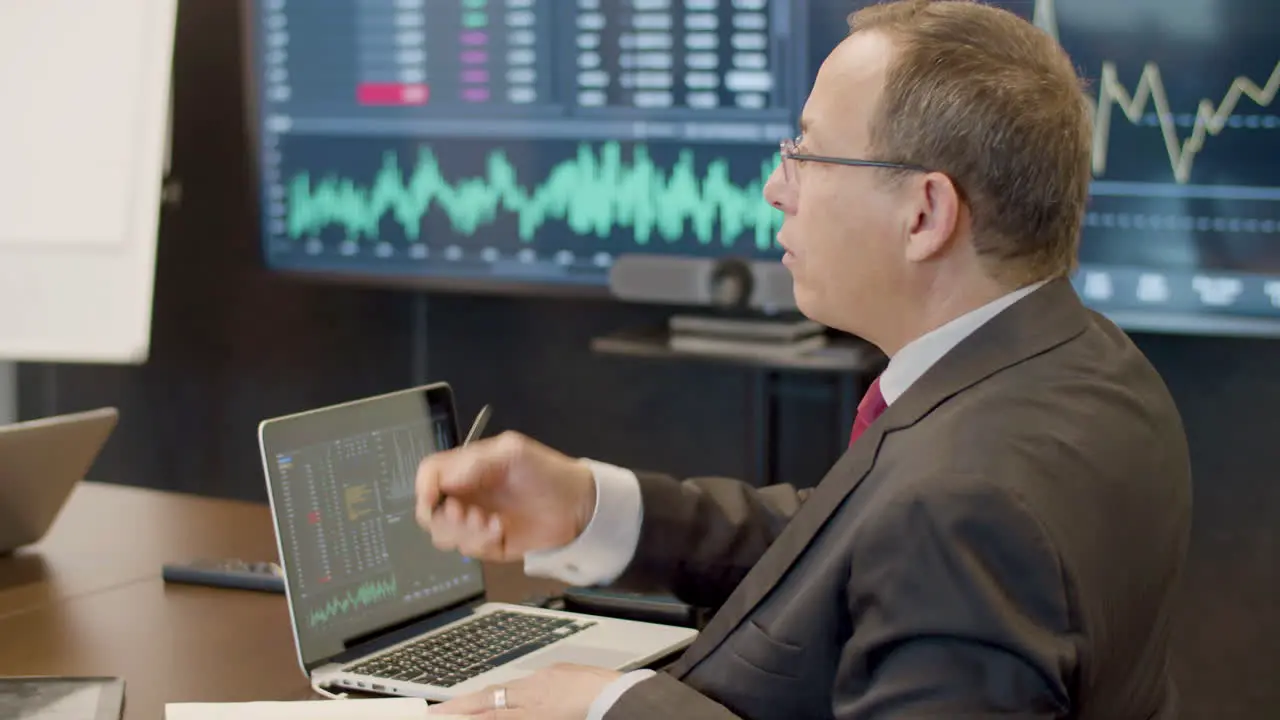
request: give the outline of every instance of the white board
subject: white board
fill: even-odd
[[[0,360],[141,363],[149,351],[157,230],[168,141],[171,72],[177,0],[0,0],[0,233]]]

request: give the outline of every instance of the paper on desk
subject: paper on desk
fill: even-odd
[[[263,701],[236,703],[170,703],[166,705],[165,720],[462,720],[464,716],[448,714],[432,714],[424,700],[412,698],[378,698],[374,699],[299,701]]]

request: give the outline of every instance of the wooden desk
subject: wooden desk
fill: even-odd
[[[165,702],[300,699],[312,695],[295,656],[286,605],[282,595],[165,584],[160,575],[162,562],[200,557],[276,558],[274,536],[267,506],[84,482],[74,495],[49,535],[41,544],[8,558],[0,558],[0,675],[54,674],[95,674],[121,676],[126,680],[126,719],[161,719]],[[556,592],[557,584],[525,580],[518,566],[486,567],[491,598],[516,602],[533,593]]]
[[[0,617],[53,602],[68,600],[149,578],[159,578],[162,563],[204,557],[237,557],[249,560],[275,560],[277,556],[268,508],[259,504],[213,499],[121,486],[86,482],[79,485],[44,539],[36,545],[19,551],[12,557],[0,558]]]
[[[154,577],[0,618],[0,675],[114,675],[126,680],[126,719],[162,719],[164,703],[174,701],[227,701],[265,699],[298,699],[310,693],[293,653],[287,610],[281,596],[245,592],[171,586]]]

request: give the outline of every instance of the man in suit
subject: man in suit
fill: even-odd
[[[447,702],[438,711],[506,717],[681,718],[1172,718],[1177,697],[1169,677],[1170,597],[1187,549],[1190,518],[1189,460],[1179,415],[1158,375],[1122,331],[1082,306],[1069,283],[1090,179],[1091,117],[1072,65],[1050,38],[1007,12],[971,3],[905,0],[863,9],[851,18],[852,33],[824,62],[803,112],[801,139],[787,143],[765,195],[786,217],[780,234],[799,307],[809,317],[865,338],[883,349],[891,361],[861,402],[850,448],[811,493],[780,485],[762,489],[722,478],[678,480],[565,456],[526,437],[509,434],[427,458],[418,473],[419,519],[437,545],[493,561],[523,561],[527,572],[577,584],[664,591],[718,611],[681,660],[660,672],[619,673],[584,667],[552,667],[509,686]]]

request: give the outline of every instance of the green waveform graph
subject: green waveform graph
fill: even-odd
[[[777,153],[760,164],[758,175],[744,184],[733,181],[727,158],[712,158],[699,176],[692,149],[682,149],[668,172],[661,169],[643,143],[634,147],[629,161],[624,159],[621,143],[607,141],[597,151],[585,143],[578,145],[576,154],[557,163],[538,184],[526,187],[506,153],[500,149],[487,153],[484,175],[448,181],[433,151],[421,148],[413,168],[405,174],[396,151],[385,152],[380,170],[368,186],[333,174],[314,181],[309,173],[298,173],[288,180],[286,226],[292,239],[317,234],[332,225],[343,229],[348,240],[377,238],[380,221],[389,216],[400,225],[408,241],[419,241],[423,220],[429,212],[444,212],[456,233],[471,235],[506,212],[515,216],[519,241],[530,242],[548,221],[563,221],[574,234],[607,238],[619,229],[627,229],[636,245],[645,246],[659,239],[669,244],[685,241],[690,233],[699,245],[735,246],[749,230],[756,248],[763,251],[774,250],[783,215],[762,198],[763,187],[777,163]]]
[[[321,607],[310,612],[308,620],[310,627],[326,624],[335,617],[396,597],[397,581],[393,576],[387,579],[369,581],[362,584],[353,591],[349,591],[342,596],[331,600]]]

